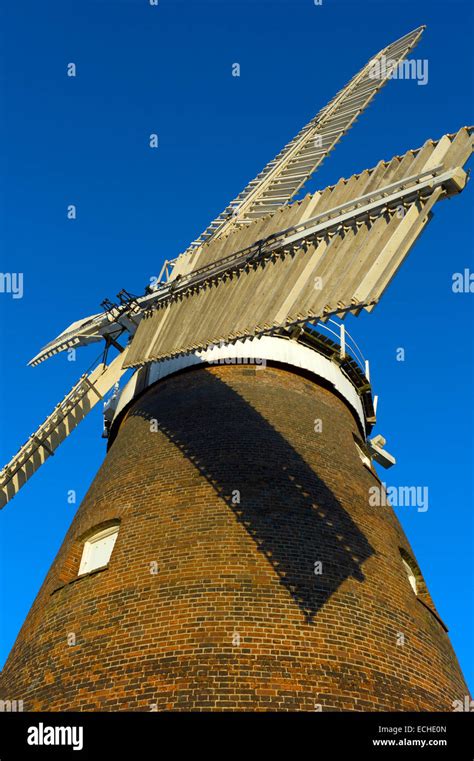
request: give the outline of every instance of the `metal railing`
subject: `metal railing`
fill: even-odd
[[[369,362],[364,356],[359,346],[353,337],[347,330],[344,324],[331,318],[324,322],[321,321],[314,323],[309,322],[305,325],[314,333],[330,334],[332,338],[339,347],[339,354],[342,359],[348,356],[355,362],[365,375],[370,382],[370,371]]]

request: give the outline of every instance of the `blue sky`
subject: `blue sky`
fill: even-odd
[[[146,0],[23,2],[1,4],[0,92],[2,119],[0,126],[0,272],[24,272],[24,298],[0,294],[0,464],[5,463],[98,355],[97,345],[79,352],[75,363],[60,355],[33,370],[25,365],[38,349],[74,320],[100,310],[100,302],[124,287],[139,295],[165,259],[175,257],[308,120],[382,47],[423,23],[428,27],[413,56],[429,60],[429,84],[420,87],[415,81],[390,81],[307,187],[317,189],[472,122],[472,2],[386,2],[326,0],[318,7],[310,0],[199,2],[163,0],[154,8]],[[396,509],[471,686],[474,682],[473,643],[472,391],[473,371],[472,323],[474,294],[453,294],[452,274],[473,266],[472,186],[461,196],[437,206],[433,220],[374,312],[348,320],[348,327],[371,362],[372,381],[380,399],[377,432],[384,434],[398,465],[381,476],[390,485],[429,486],[429,511]],[[5,659],[77,508],[67,502],[68,490],[75,489],[79,503],[105,455],[98,407],[0,515],[0,665]],[[67,204],[77,204],[77,220],[67,220]],[[149,133],[159,134],[159,149],[149,149]],[[75,79],[65,76],[70,61],[78,66]],[[241,77],[230,76],[234,62],[241,63]],[[398,347],[405,348],[405,362],[395,361]]]

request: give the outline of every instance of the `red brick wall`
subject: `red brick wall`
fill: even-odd
[[[286,369],[224,366],[194,370],[166,379],[147,391],[130,409],[103,464],[77,514],[5,666],[0,697],[25,700],[25,710],[150,710],[154,709],[347,710],[452,710],[452,701],[468,694],[447,634],[437,618],[426,588],[422,587],[423,604],[412,592],[398,549],[414,555],[391,508],[369,506],[368,491],[378,480],[361,462],[352,435],[362,436],[351,411],[336,394]],[[119,519],[120,530],[108,569],[76,579],[84,539],[93,528]],[[322,419],[322,433],[314,432],[315,419]],[[158,420],[159,431],[149,430],[152,419]],[[316,562],[322,562],[322,574],[314,574]],[[67,644],[72,632],[76,645]]]

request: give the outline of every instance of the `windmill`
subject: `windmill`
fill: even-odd
[[[358,416],[361,437],[355,442],[361,457],[370,465],[372,458],[387,468],[394,463],[382,437],[367,438],[376,418],[367,363],[360,368],[351,356],[343,320],[349,314],[372,311],[430,219],[434,205],[463,191],[468,177],[463,167],[473,150],[472,129],[465,127],[393,158],[292,203],[306,183],[420,39],[425,27],[421,26],[377,53],[244,189],[181,255],[164,263],[157,285],[147,287],[140,297],[121,290],[115,302],[105,300],[102,311],[75,322],[40,350],[29,364],[34,366],[65,350],[99,342],[104,346],[102,361],[90,373],[85,373],[0,473],[0,508],[9,502],[87,414],[115,387],[114,396],[105,403],[105,432],[114,439],[118,422],[135,399],[159,380],[194,364],[205,365],[238,357],[257,356],[292,364],[296,346],[300,353],[294,363],[306,372],[303,348],[318,355],[318,363],[333,363],[337,369],[324,370],[337,392],[350,398]],[[294,568],[286,571],[260,519],[251,527],[252,520],[237,510],[238,516],[302,609],[310,622],[318,609]],[[188,456],[208,481],[215,482],[197,454],[159,420],[170,440]],[[127,369],[134,372],[121,396],[116,386]],[[373,77],[374,63],[390,62],[382,78]],[[362,541],[357,562],[371,558],[371,549]],[[109,363],[109,354],[115,350],[119,354]],[[324,328],[332,332],[331,340],[324,336]]]

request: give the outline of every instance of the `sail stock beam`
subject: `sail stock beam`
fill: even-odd
[[[89,374],[84,374],[21,448],[0,473],[0,508],[4,507],[18,492],[29,479],[56,450],[93,408],[118,381],[127,368],[123,367],[127,348],[107,366],[102,363]]]

